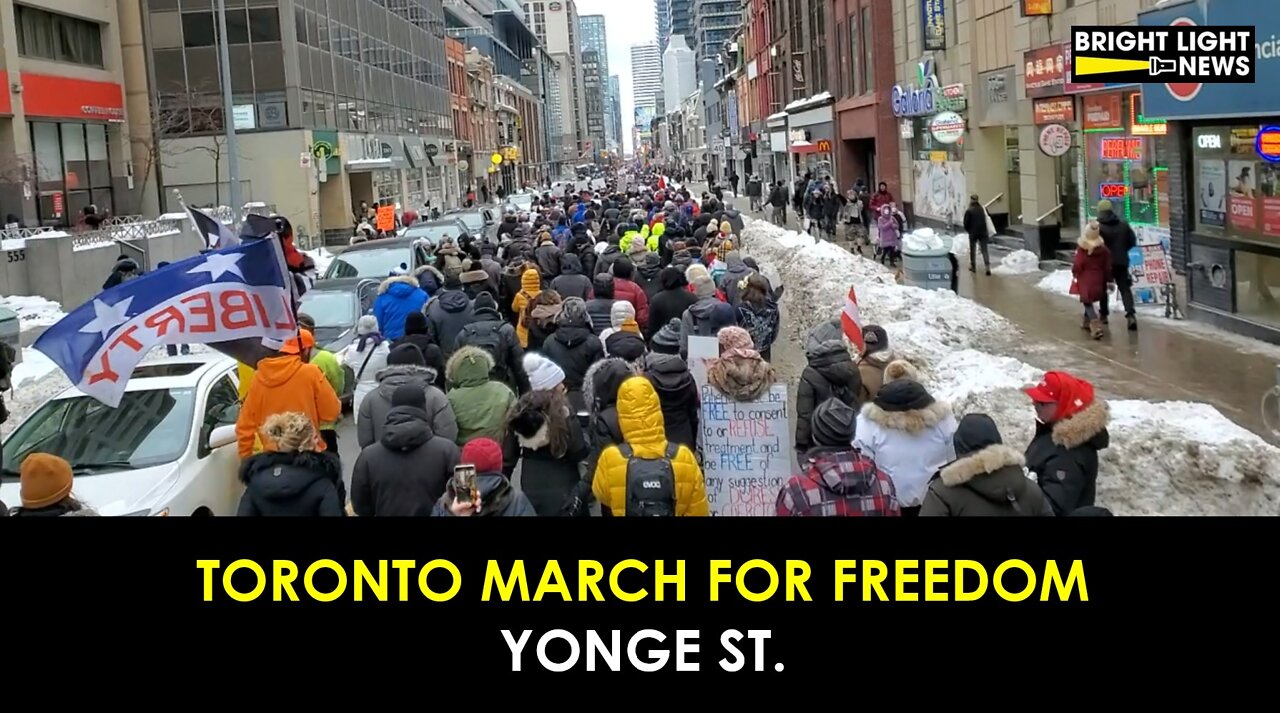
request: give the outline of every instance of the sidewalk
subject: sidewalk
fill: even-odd
[[[1138,333],[1125,331],[1122,314],[1104,339],[1094,342],[1080,327],[1080,314],[1069,301],[1035,287],[1043,272],[1027,276],[984,276],[979,255],[979,272],[971,274],[962,259],[959,293],[994,310],[1018,325],[1027,336],[1018,358],[1041,367],[1066,369],[1094,382],[1103,391],[1116,397],[1152,400],[1207,402],[1220,410],[1225,416],[1274,443],[1280,441],[1264,427],[1261,412],[1261,396],[1276,384],[1276,370],[1280,360],[1280,348],[1200,325],[1192,332],[1162,321],[1141,319]],[[767,221],[766,213],[748,211],[748,198],[733,198],[734,207],[753,217]],[[800,230],[795,214],[788,210],[788,229]],[[1067,364],[1054,363],[1064,351],[1076,356]],[[1003,253],[992,255],[997,264]]]

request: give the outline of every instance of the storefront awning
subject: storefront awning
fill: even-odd
[[[830,92],[825,91],[816,95],[791,102],[784,107],[784,113],[793,114],[802,111],[820,106],[827,103],[833,103],[834,99]]]
[[[394,162],[390,159],[356,159],[347,162],[345,165],[347,171],[352,173],[367,172],[391,169],[395,167]]]

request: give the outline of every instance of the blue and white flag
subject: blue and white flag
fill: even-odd
[[[56,363],[78,389],[111,407],[118,406],[134,368],[154,346],[169,344],[205,343],[246,363],[255,364],[260,357],[272,355],[283,341],[298,334],[291,294],[292,280],[284,269],[277,240],[251,240],[231,248],[208,252],[167,266],[106,290],[53,325],[33,345]]]
[[[220,221],[195,208],[187,207],[188,214],[197,233],[203,240],[203,249],[222,249],[236,246],[241,243],[241,238]]]

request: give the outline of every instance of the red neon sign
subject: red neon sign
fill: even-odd
[[[1116,161],[1141,161],[1143,153],[1143,139],[1132,137],[1104,137],[1100,143],[1101,160]]]
[[[1110,200],[1125,199],[1128,193],[1128,186],[1123,183],[1103,183],[1099,185],[1100,198]]]

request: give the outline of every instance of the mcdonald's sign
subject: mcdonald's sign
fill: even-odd
[[[816,142],[816,151],[822,153],[830,153],[832,150],[831,140],[821,139]]]

